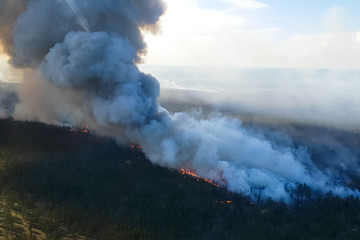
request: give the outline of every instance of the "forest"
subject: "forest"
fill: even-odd
[[[3,119],[0,124],[0,239],[120,239],[124,240],[177,239],[232,240],[239,239],[286,239],[290,240],[303,239],[337,239],[341,240],[360,239],[360,200],[354,197],[341,198],[330,193],[323,195],[314,195],[309,187],[300,183],[292,195],[293,200],[290,205],[268,199],[251,199],[238,193],[228,191],[225,186],[218,186],[176,170],[164,168],[153,164],[146,158],[139,148],[128,146],[119,146],[109,138],[95,136],[88,131],[72,130],[68,127],[62,127],[33,122],[25,122]]]

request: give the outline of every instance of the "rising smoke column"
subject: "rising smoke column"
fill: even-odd
[[[38,89],[47,89],[42,86],[50,83],[55,94],[44,95],[43,101],[48,103],[41,111],[49,112],[55,109],[67,109],[69,115],[74,111],[78,117],[75,123],[86,123],[99,134],[110,136],[121,142],[136,142],[142,145],[146,155],[153,162],[167,167],[193,169],[201,176],[226,184],[229,189],[251,195],[261,188],[262,196],[289,201],[289,190],[295,188],[297,182],[309,184],[313,189],[324,192],[331,190],[336,194],[347,195],[354,193],[315,167],[304,149],[276,148],[268,141],[254,136],[242,128],[240,121],[225,118],[199,119],[185,113],[171,114],[159,106],[157,100],[160,92],[159,82],[153,77],[140,72],[136,65],[140,60],[146,49],[141,33],[142,29],[156,29],[159,18],[164,12],[165,7],[161,0],[78,0],[74,1],[46,0],[30,0],[26,1],[0,0],[0,7],[6,6],[12,14],[1,12],[0,20],[8,23],[0,25],[0,35],[14,67],[38,69],[41,73],[38,77],[44,80],[36,82]],[[53,116],[54,120],[61,120],[62,114],[66,115],[63,110]],[[29,94],[29,101],[35,96]]]
[[[13,41],[4,41],[11,57],[11,62],[15,67],[30,68],[40,68],[45,78],[61,90],[70,90],[84,100],[84,118],[95,118],[101,125],[114,124],[120,125],[125,124],[131,125],[142,124],[149,118],[157,114],[157,98],[159,94],[159,84],[153,77],[140,73],[134,62],[140,61],[140,55],[144,53],[146,46],[142,39],[141,28],[157,28],[156,23],[165,10],[162,1],[121,1],[117,0],[105,1],[90,1],[82,0],[74,1],[70,4],[66,1],[28,0],[25,11],[20,16],[17,10],[14,14],[19,15],[14,23],[13,14],[7,22],[12,22],[11,37],[8,31],[4,31],[4,39],[9,39]],[[23,2],[4,0],[0,4],[10,9],[15,8]],[[7,20],[6,15],[0,17]],[[85,18],[87,27],[84,29]]]

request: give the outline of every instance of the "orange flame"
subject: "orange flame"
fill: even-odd
[[[215,203],[224,204],[231,204],[234,202],[232,201],[215,201]]]
[[[201,180],[211,184],[217,187],[220,187],[220,185],[213,181],[208,179],[206,179],[202,177],[201,177],[194,172],[196,171],[190,170],[186,170],[182,168],[181,171],[183,175],[186,175],[191,176],[198,179],[197,180],[197,181]]]
[[[131,148],[138,149],[142,149],[142,146],[137,144],[134,144],[130,146]]]
[[[88,133],[90,132],[88,128],[88,127],[87,125],[85,129],[83,128],[73,127],[68,129],[68,132],[73,132],[84,133]]]

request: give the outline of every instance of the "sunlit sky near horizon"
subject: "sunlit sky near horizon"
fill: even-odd
[[[148,53],[145,59],[145,64],[153,65],[240,67],[313,68],[348,69],[360,69],[360,1],[352,0],[304,0],[300,1],[280,0],[255,1],[254,0],[165,0],[168,7],[166,14],[162,18],[161,31],[156,35],[146,34],[145,40],[148,44]]]
[[[265,0],[261,1],[251,0],[164,0],[167,5],[167,11],[161,19],[161,28],[158,34],[145,33],[145,40],[148,46],[148,52],[144,59],[144,65],[202,66],[209,67],[272,68],[315,68],[338,69],[360,69],[360,0],[303,0],[299,1],[283,0]],[[0,80],[17,79],[19,74],[8,66],[6,56],[0,54]],[[6,79],[1,75],[7,75]]]

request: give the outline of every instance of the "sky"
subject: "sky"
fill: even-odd
[[[145,39],[148,45],[148,53],[144,61],[144,65],[206,66],[211,67],[244,67],[267,68],[316,68],[339,69],[360,69],[360,0],[302,0],[298,1],[282,0],[269,0],[265,1],[245,0],[165,0],[167,7],[167,12],[162,18],[161,31],[156,35],[145,33]]]
[[[148,48],[147,54],[144,58],[144,65],[200,66],[211,67],[277,68],[360,69],[360,0],[301,0],[297,1],[285,0],[180,0],[165,0],[167,7],[167,13],[162,17],[160,31],[156,34],[149,32],[144,33]],[[7,62],[8,58],[0,53],[0,80],[17,80],[19,73],[11,69]]]

